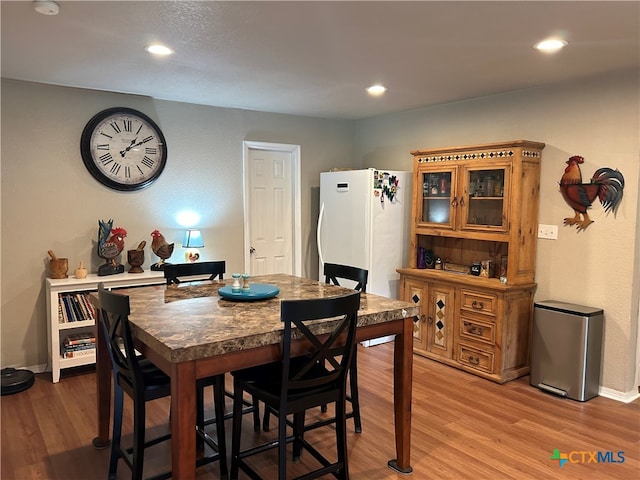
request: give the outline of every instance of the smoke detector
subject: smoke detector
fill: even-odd
[[[49,0],[37,0],[33,2],[35,11],[41,14],[53,16],[59,14],[59,7],[57,3],[53,1]]]

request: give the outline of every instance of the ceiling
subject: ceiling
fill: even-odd
[[[31,1],[1,1],[1,77],[42,83],[135,94],[189,103],[328,118],[357,119],[587,77],[623,69],[640,68],[640,2],[585,1],[517,2],[434,2],[367,2],[121,1],[59,1],[60,13],[54,17],[36,13]],[[532,44],[554,34],[567,39],[569,46],[554,56],[534,51]],[[171,57],[157,58],[145,52],[144,46],[158,40],[176,51]],[[368,97],[364,88],[379,81],[390,89],[383,97]]]

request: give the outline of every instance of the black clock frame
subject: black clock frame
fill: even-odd
[[[163,171],[166,165],[167,155],[167,146],[165,138],[162,131],[156,123],[147,115],[137,110],[126,107],[112,107],[99,112],[91,118],[84,128],[81,136],[80,145],[81,154],[84,165],[92,176],[102,184],[112,189],[120,191],[136,191],[147,187],[157,179]],[[96,160],[93,156],[91,150],[91,138],[96,127],[106,118],[115,114],[119,114],[135,116],[147,123],[156,131],[159,139],[163,146],[162,158],[160,160],[160,166],[155,173],[144,181],[136,184],[118,182],[107,176],[97,167]]]

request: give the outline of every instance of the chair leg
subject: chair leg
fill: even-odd
[[[336,402],[336,438],[337,456],[338,462],[342,463],[343,467],[338,474],[338,478],[344,480],[348,480],[349,476],[348,470],[347,449],[346,420],[346,399],[344,398]]]
[[[133,434],[133,451],[132,480],[142,480],[143,476],[144,456],[145,432],[145,413],[146,415],[145,399],[140,395],[136,395],[133,400],[134,405]]]
[[[270,413],[271,413],[269,408],[265,403],[265,410],[263,418],[263,423],[262,427],[263,431],[267,432],[270,431]]]
[[[214,404],[216,420],[216,428],[220,470],[221,478],[226,480],[228,473],[226,450],[226,443],[224,421],[224,376],[222,379],[218,380],[214,383]]]
[[[287,424],[285,410],[284,408],[280,408],[278,418],[278,480],[286,480],[286,428]],[[280,405],[283,407],[285,405]]]
[[[260,432],[260,418],[259,405],[259,401],[256,396],[253,396],[252,399],[253,409],[254,407],[253,414],[254,432]]]
[[[242,419],[242,414],[243,404],[242,400],[243,396],[243,392],[238,382],[234,382],[233,414],[232,423],[232,434],[231,459],[230,480],[238,480],[239,460],[240,447],[241,441]]]
[[[117,467],[118,461],[121,455],[121,435],[123,414],[124,402],[123,390],[116,384],[114,388],[114,411],[112,435],[110,460],[109,467],[109,480],[116,478]]]
[[[357,373],[357,346],[355,347],[349,372],[350,386],[350,392],[353,415],[355,431],[355,433],[361,433],[362,429],[359,400]]]
[[[293,462],[299,462],[302,453],[303,445],[301,441],[304,435],[305,413],[303,410],[302,412],[294,414],[293,427],[294,434],[293,451],[293,457],[292,455]]]

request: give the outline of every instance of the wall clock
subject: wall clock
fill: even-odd
[[[81,153],[84,164],[93,177],[106,186],[119,191],[134,191],[148,186],[160,176],[166,164],[167,148],[163,133],[154,121],[146,115],[134,109],[122,107],[116,107],[104,110],[95,115],[86,125],[81,136]]]

